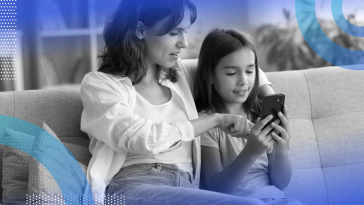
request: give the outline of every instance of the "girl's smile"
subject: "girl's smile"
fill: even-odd
[[[237,105],[241,106],[241,104],[245,102],[249,95],[252,88],[253,88],[255,80],[255,57],[254,53],[251,49],[247,48],[242,48],[221,58],[221,59],[215,67],[212,78],[213,78],[213,85],[215,89],[225,102],[226,106],[228,107]]]
[[[233,92],[238,95],[243,96],[245,96],[250,89],[243,89],[241,90],[234,90]]]

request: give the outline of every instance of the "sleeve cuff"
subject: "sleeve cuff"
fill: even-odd
[[[176,126],[179,130],[181,134],[181,140],[184,141],[191,141],[195,138],[194,133],[194,129],[191,123],[192,122],[186,121],[188,122],[183,122],[175,123]]]
[[[181,134],[181,138],[176,141],[172,141],[164,145],[153,150],[152,151],[153,154],[155,155],[159,155],[166,152],[176,149],[181,146],[183,140],[184,141],[190,141],[194,140],[194,129],[192,125],[188,120],[187,122],[183,122],[175,123],[174,124],[178,129]]]

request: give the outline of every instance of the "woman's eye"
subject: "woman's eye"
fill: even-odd
[[[178,33],[169,33],[170,36],[174,36],[178,35]]]
[[[254,73],[254,71],[246,71],[246,73],[250,74]]]

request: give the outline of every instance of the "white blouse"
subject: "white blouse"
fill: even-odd
[[[134,113],[145,119],[151,119],[153,122],[158,123],[162,121],[171,122],[171,123],[188,121],[187,113],[182,100],[178,95],[178,94],[171,90],[171,97],[169,101],[160,105],[156,105],[152,104],[137,92],[136,93],[136,106],[134,110]],[[131,153],[129,152],[124,163],[123,168],[134,164],[150,163],[154,163],[175,164],[180,169],[190,173],[192,177],[193,170],[192,165],[192,141],[182,141],[181,146],[176,149],[159,155],[151,156],[146,157],[146,156],[135,153]]]

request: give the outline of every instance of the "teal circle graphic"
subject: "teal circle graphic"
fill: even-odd
[[[68,149],[56,138],[41,128],[26,121],[17,118],[1,115],[0,116],[0,144],[6,145],[17,149],[23,151],[37,160],[49,171],[57,183],[62,193],[64,202],[66,205],[75,204],[75,199],[77,200],[77,204],[88,205],[95,205],[90,185],[80,165]]]
[[[295,0],[295,7],[297,22],[302,35],[307,43],[314,52],[322,58],[328,62],[334,65],[339,66],[343,68],[354,70],[364,70],[364,50],[353,50],[342,47],[337,44],[327,37],[319,25],[318,20],[316,16],[315,5],[315,0]],[[333,0],[332,9],[334,13],[335,18],[339,18],[342,13],[342,0]],[[363,64],[348,65],[347,56],[349,56],[354,59],[358,59],[358,62]],[[362,27],[355,27],[352,25],[351,29],[362,29]],[[337,10],[338,10],[339,5],[341,14],[339,15]],[[361,33],[361,30],[359,30],[354,33]],[[340,25],[344,27],[344,23]]]
[[[333,0],[331,8],[333,17],[336,23],[339,27],[342,30],[346,33],[353,36],[358,37],[364,37],[364,27],[354,25],[349,22],[344,16],[342,8],[343,0]]]

